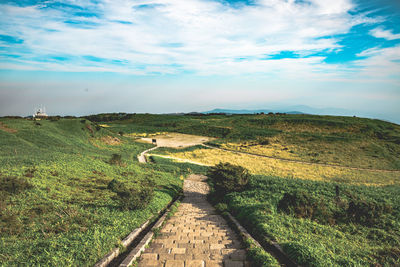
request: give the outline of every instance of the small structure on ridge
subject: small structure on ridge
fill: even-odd
[[[48,116],[45,111],[45,107],[41,107],[36,109],[34,115],[33,113],[33,118],[39,118],[37,119],[43,118],[47,118]]]

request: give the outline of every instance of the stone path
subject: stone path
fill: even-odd
[[[139,163],[146,163],[147,161],[145,155],[147,153],[158,148],[158,146],[151,148],[144,151],[139,155],[137,156]]]
[[[184,181],[184,189],[185,197],[174,216],[167,222],[150,246],[142,255],[139,261],[138,267],[148,266],[177,267],[212,267],[216,266],[233,267],[246,267],[251,265],[245,261],[246,257],[245,251],[237,236],[222,217],[216,213],[215,209],[207,202],[206,195],[209,189],[205,181],[206,177],[199,175],[191,175]]]

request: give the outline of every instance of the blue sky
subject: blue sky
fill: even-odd
[[[69,114],[78,115],[102,112],[163,112],[202,111],[215,108],[267,108],[274,105],[307,105],[315,107],[334,107],[346,109],[352,114],[381,118],[400,123],[400,1],[396,0],[235,0],[187,0],[183,1],[169,0],[45,0],[1,0],[0,5],[0,115],[27,115],[32,113],[35,106],[45,105],[50,114]]]

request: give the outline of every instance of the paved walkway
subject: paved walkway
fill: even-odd
[[[208,186],[205,182],[206,177],[199,175],[191,175],[184,181],[184,189],[185,197],[174,216],[167,222],[150,246],[142,255],[139,261],[138,267],[149,266],[178,267],[212,267],[216,266],[233,267],[240,267],[251,266],[245,260],[246,256],[245,251],[239,241],[237,236],[229,227],[225,221],[206,200],[206,195],[208,191]]]
[[[151,148],[144,151],[139,155],[137,157],[139,162],[142,163],[147,163],[147,161],[145,155],[147,153],[158,148],[158,146]]]

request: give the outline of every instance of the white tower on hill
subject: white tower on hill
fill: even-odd
[[[33,115],[34,118],[47,118],[48,116],[45,111],[45,107],[43,106],[40,107],[35,109],[35,111]]]

